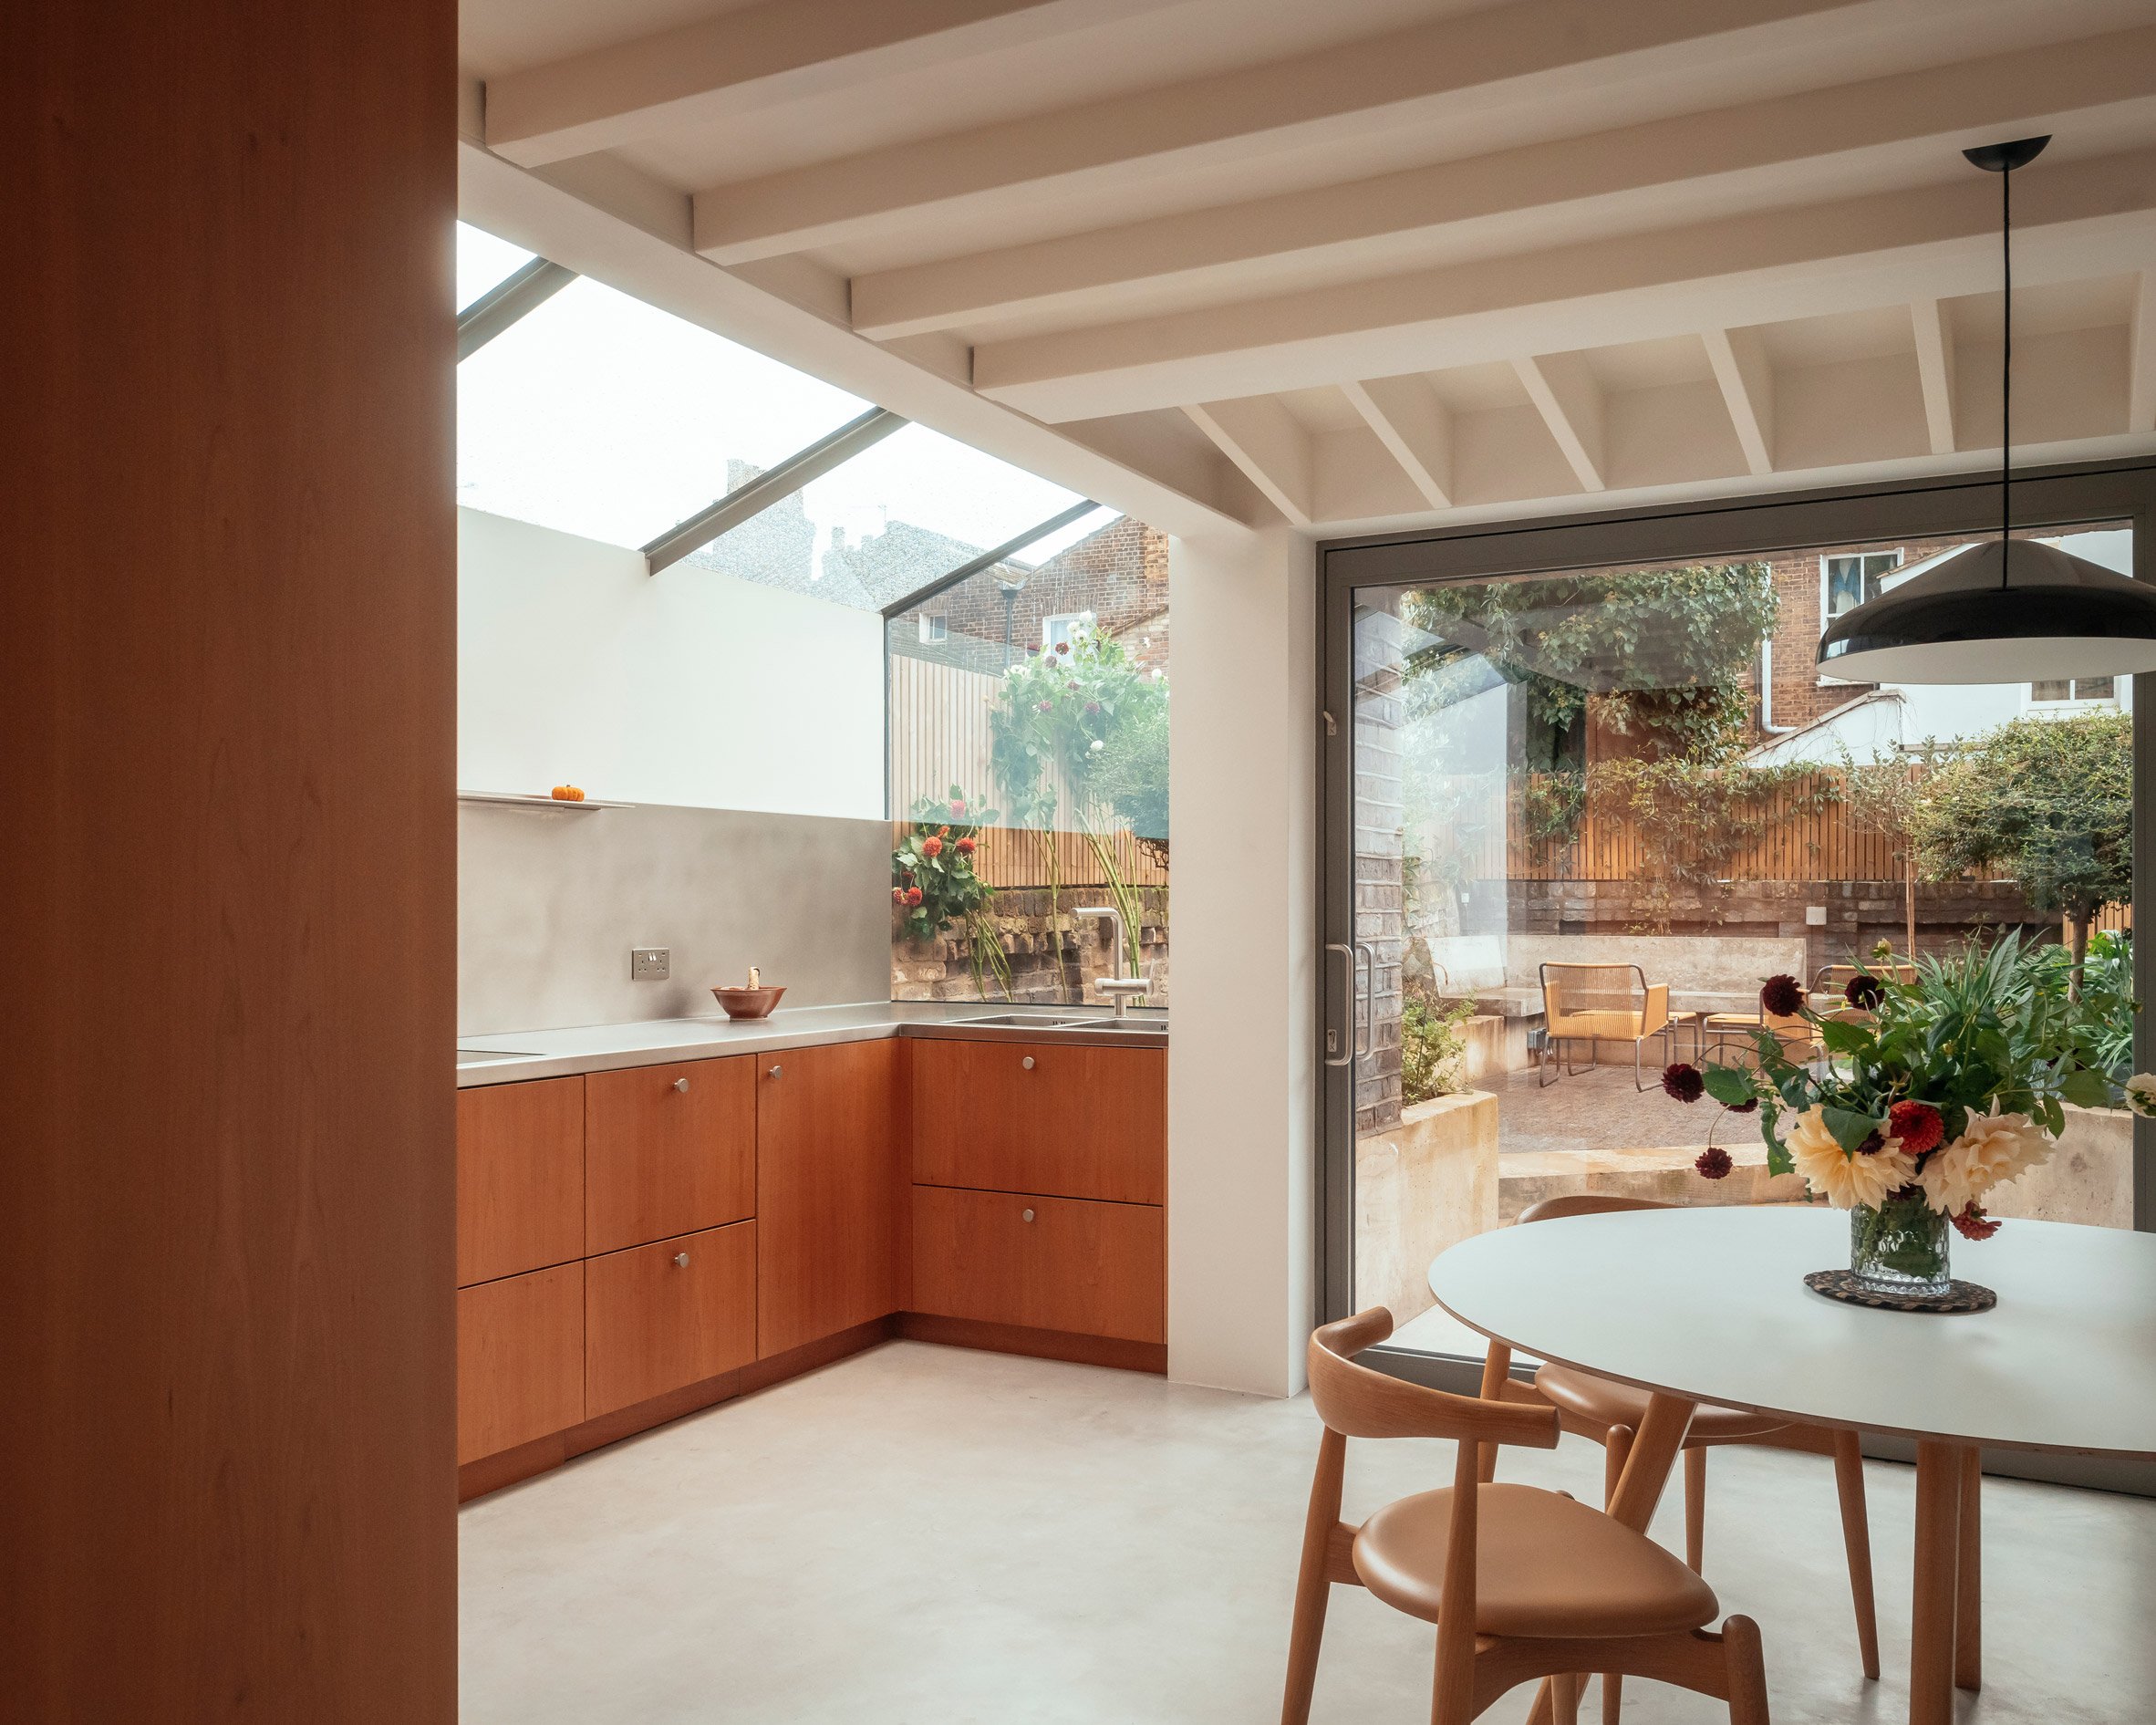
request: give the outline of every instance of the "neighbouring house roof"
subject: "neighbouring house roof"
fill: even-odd
[[[1897,688],[1869,688],[1803,725],[1768,737],[1747,751],[1743,758],[1747,764],[1761,765],[1807,758],[1812,748],[1834,736],[1847,726],[1849,721],[1865,709],[1887,703],[1898,709],[1904,705],[1904,698]]]

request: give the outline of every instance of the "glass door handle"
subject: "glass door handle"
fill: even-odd
[[[1327,1055],[1322,1063],[1328,1067],[1344,1067],[1350,1065],[1355,1057],[1356,960],[1353,948],[1346,943],[1328,942],[1323,949],[1326,954],[1339,953],[1343,961],[1342,975],[1343,982],[1342,1028],[1332,1044],[1342,1049],[1338,1055]]]
[[[1358,1057],[1365,1057],[1373,1052],[1374,1038],[1374,998],[1375,956],[1373,948],[1364,941],[1353,942],[1358,980],[1364,979],[1361,991],[1362,1011],[1355,1020],[1353,1054]]]

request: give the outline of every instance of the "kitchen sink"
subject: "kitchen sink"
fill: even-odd
[[[964,1027],[1019,1028],[1042,1030],[1112,1029],[1165,1031],[1165,1020],[1133,1017],[1119,1020],[1111,1013],[1092,1013],[1047,1012],[1000,1014],[963,1021]]]

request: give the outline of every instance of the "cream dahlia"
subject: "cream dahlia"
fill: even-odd
[[[1964,1133],[1929,1159],[1918,1178],[1932,1209],[1952,1215],[1978,1201],[1988,1190],[2012,1179],[2047,1159],[2052,1147],[2041,1127],[2019,1113],[1970,1115]]]
[[[1913,1179],[1915,1166],[1896,1138],[1884,1137],[1876,1151],[1855,1154],[1845,1151],[1823,1121],[1824,1107],[1815,1105],[1799,1116],[1785,1144],[1797,1170],[1813,1191],[1836,1208],[1877,1207],[1885,1197]]]

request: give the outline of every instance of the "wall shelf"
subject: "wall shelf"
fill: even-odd
[[[557,799],[546,795],[503,792],[459,790],[456,799],[461,803],[495,805],[544,809],[566,812],[586,812],[606,809],[624,809],[637,806],[629,803],[586,798],[580,801]]]

